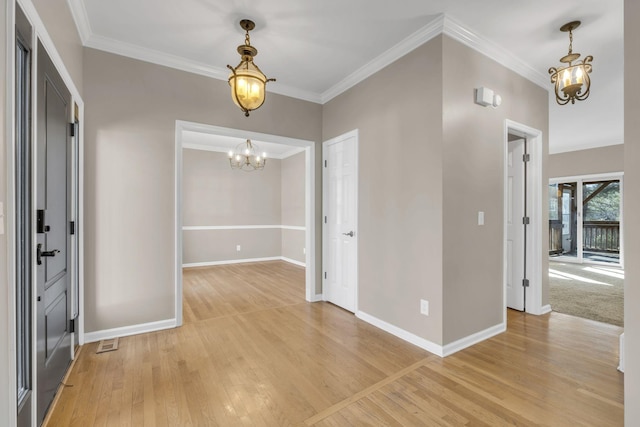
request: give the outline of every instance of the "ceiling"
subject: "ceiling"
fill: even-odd
[[[159,2],[155,0],[68,0],[84,45],[226,80],[228,75],[227,64],[234,66],[240,61],[235,48],[244,42],[244,33],[237,23],[244,17],[254,20],[257,28],[251,32],[251,43],[260,51],[255,61],[267,76],[277,78],[277,82],[268,85],[270,91],[320,103],[324,103],[435,35],[444,32],[477,49],[545,88],[551,88],[547,69],[560,65],[559,58],[567,53],[568,35],[559,31],[560,25],[573,20],[581,20],[582,24],[574,33],[574,52],[593,56],[592,88],[589,100],[559,107],[550,93],[550,153],[623,143],[623,0],[404,0],[333,0],[311,1],[289,0],[189,0]]]

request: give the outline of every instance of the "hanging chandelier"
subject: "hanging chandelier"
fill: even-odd
[[[233,150],[228,153],[230,165],[232,169],[238,169],[246,171],[261,170],[263,169],[266,163],[266,153],[263,152],[262,155],[255,153],[259,152],[259,148],[248,139],[245,142],[241,143]]]
[[[245,112],[245,116],[249,117],[249,112],[258,108],[264,103],[266,92],[266,83],[276,79],[267,78],[253,61],[253,57],[257,55],[258,52],[256,48],[250,45],[250,39],[249,32],[255,28],[254,22],[243,18],[240,22],[240,27],[246,31],[245,40],[245,44],[238,46],[237,50],[241,57],[241,62],[236,68],[226,65],[231,71],[228,81],[231,88],[231,93],[233,101],[241,110]]]
[[[581,23],[580,21],[573,21],[561,26],[560,31],[565,32],[569,32],[569,47],[568,54],[560,58],[560,62],[567,64],[566,66],[552,67],[548,70],[551,75],[551,81],[555,86],[555,94],[557,103],[561,105],[566,105],[569,101],[574,105],[576,100],[581,101],[587,99],[590,93],[590,74],[592,70],[591,62],[594,56],[588,55],[581,61],[577,61],[581,54],[572,52],[572,46],[573,38],[572,31],[576,29]]]

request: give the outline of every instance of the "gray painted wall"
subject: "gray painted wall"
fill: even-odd
[[[640,28],[637,24],[640,19],[640,3],[636,0],[625,0],[625,65],[625,120],[624,167],[625,175],[624,198],[624,215],[626,219],[624,233],[625,254],[627,261],[625,271],[625,372],[625,426],[630,427],[640,425],[640,353],[640,283],[640,238],[640,171],[640,120],[640,83],[637,78],[637,71],[640,67]]]
[[[51,37],[58,52],[63,60],[64,64],[81,96],[82,96],[83,78],[83,47],[77,29],[66,0],[31,0],[35,7],[48,32]]]
[[[229,168],[228,154],[217,152],[189,149],[183,149],[183,226],[261,225],[275,225],[281,223],[281,160],[270,158],[264,169],[260,171],[246,172]]]
[[[442,37],[437,37],[325,104],[323,114],[323,139],[327,140],[355,129],[359,129],[359,193],[358,198],[359,272],[358,309],[366,313],[437,344],[442,344],[442,254],[443,236],[442,187]],[[419,313],[420,299],[429,300],[431,314],[428,318]],[[412,82],[408,92],[398,90],[397,82]]]
[[[323,121],[323,136],[326,140],[355,128],[359,129],[360,148],[359,239],[359,310],[367,313],[437,344],[444,345],[501,323],[504,311],[502,270],[504,122],[510,119],[548,133],[548,104],[546,91],[471,49],[445,36],[439,36],[325,105]],[[503,104],[499,109],[485,108],[473,104],[474,88],[487,85],[503,96]],[[398,91],[391,81],[412,82],[412,93]],[[420,298],[429,300],[431,313],[427,318],[419,313]],[[486,213],[485,227],[477,226],[477,211]],[[543,279],[543,304],[546,304],[546,275]],[[544,138],[542,150],[544,159],[549,151]],[[543,166],[542,181],[546,189],[547,174]],[[544,246],[543,270],[547,265]]]
[[[296,226],[305,226],[305,153],[302,152],[281,160],[281,222],[283,225]]]
[[[175,123],[176,119],[321,142],[321,106],[270,93],[264,106],[246,118],[229,99],[228,83],[91,49],[84,49],[84,98],[86,105],[85,150],[85,241],[92,243],[86,245],[85,286],[85,330],[89,332],[174,318],[174,300],[174,165]],[[317,235],[316,255],[319,264],[321,237]],[[317,200],[316,221],[319,225],[321,202]],[[319,198],[321,180],[316,175],[316,190]],[[316,149],[317,160],[322,158]]]
[[[247,259],[281,257],[282,229],[241,229],[237,230],[183,230],[183,264],[197,263],[220,262]],[[241,246],[241,251],[236,250],[237,245]]]
[[[509,119],[543,132],[542,155],[545,160],[548,152],[548,92],[540,87],[475,51],[448,37],[444,37],[443,62],[443,198],[444,238],[443,242],[444,340],[446,344],[501,323],[505,304],[503,300],[503,206],[505,138],[504,133],[505,120]],[[481,86],[489,87],[502,96],[503,102],[499,108],[483,107],[473,103],[474,89]],[[542,271],[547,271],[548,239],[542,238]],[[485,211],[485,226],[477,225],[477,211]],[[548,277],[543,273],[543,305],[547,304],[546,295]],[[546,195],[547,179],[543,161],[542,191]],[[548,213],[547,200],[543,197],[542,212]],[[542,226],[549,226],[546,215]],[[543,227],[543,236],[547,235],[547,229]]]
[[[229,168],[227,153],[188,149],[183,149],[183,176],[182,187],[183,226],[242,226],[249,225],[288,226],[305,226],[305,154],[301,153],[282,160],[270,158],[264,170],[249,173]],[[183,264],[285,256],[304,263],[305,257],[302,251],[305,245],[305,230],[271,229],[183,230]],[[241,246],[241,251],[236,250],[237,245]]]
[[[305,180],[306,164],[305,153],[301,152],[282,160],[281,165],[281,225],[305,227]],[[299,230],[283,229],[281,236],[281,253],[283,257],[304,263],[306,255],[303,251],[305,248],[305,230]]]
[[[624,169],[624,144],[603,147],[553,154],[549,155],[548,169],[550,178],[587,175],[592,174],[599,174],[615,172],[622,172]]]

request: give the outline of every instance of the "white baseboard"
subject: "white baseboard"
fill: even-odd
[[[502,323],[491,327],[443,346],[434,343],[393,325],[359,310],[355,315],[360,319],[396,336],[425,350],[441,357],[445,357],[485,340],[506,331],[506,324]]]
[[[128,326],[104,330],[85,333],[84,336],[84,343],[96,342],[101,340],[152,332],[173,328],[177,326],[176,318],[147,323]]]
[[[463,338],[453,342],[444,346],[443,355],[445,357],[492,337],[506,331],[506,323],[501,323],[496,325]]]
[[[279,260],[294,264],[299,266],[306,267],[306,263],[295,260],[285,257],[279,256],[274,257],[265,257],[261,258],[241,259],[232,260],[214,261],[208,262],[186,263],[182,264],[183,268],[211,266],[223,265],[245,263],[271,261]]]
[[[443,358],[443,347],[402,329],[361,311],[357,311],[356,316],[364,321],[408,342],[413,344],[429,352],[437,355]]]
[[[619,347],[619,364],[618,369],[619,371],[624,373],[625,368],[624,361],[624,345],[625,347],[624,338],[624,334],[623,332],[620,336]]]
[[[195,267],[211,266],[232,264],[245,263],[258,262],[267,261],[282,260],[282,257],[269,257],[259,258],[243,259],[229,260],[217,261],[205,262],[189,263],[185,263],[181,266],[184,268]]]
[[[550,304],[548,304],[543,306],[542,306],[540,311],[540,315],[548,314],[548,313],[552,312],[552,308]]]
[[[294,264],[302,267],[306,267],[306,263],[289,258],[285,257],[280,257],[281,260],[286,262]]]
[[[313,296],[312,296],[310,301],[308,302],[318,302],[323,301],[323,294],[317,294]]]

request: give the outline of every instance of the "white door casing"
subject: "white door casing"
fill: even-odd
[[[542,296],[543,276],[542,262],[544,253],[543,248],[543,238],[547,238],[548,232],[544,225],[545,216],[543,212],[545,205],[542,200],[547,198],[547,180],[543,178],[542,169],[544,146],[542,131],[508,119],[504,121],[503,166],[504,199],[503,208],[503,276],[504,302],[503,321],[506,325],[508,261],[507,241],[508,229],[507,221],[508,213],[508,154],[509,135],[527,139],[527,151],[530,157],[527,163],[527,172],[526,176],[527,190],[526,198],[527,202],[527,214],[529,221],[527,228],[527,237],[525,246],[527,251],[526,276],[529,281],[529,286],[526,290],[526,312],[538,315],[550,312],[551,308],[549,304],[543,304]],[[545,248],[547,253],[549,248]]]
[[[524,289],[521,282],[525,276],[524,265],[524,225],[522,219],[525,215],[524,208],[524,193],[525,183],[523,167],[524,138],[508,142],[507,167],[507,199],[506,203],[507,213],[505,220],[507,224],[507,283],[507,307],[520,311],[524,311]]]
[[[183,265],[182,254],[183,248],[182,199],[182,167],[183,133],[187,131],[236,138],[241,138],[305,148],[305,283],[305,299],[310,302],[321,301],[321,295],[316,292],[316,241],[315,202],[316,198],[315,179],[316,143],[312,141],[244,130],[210,125],[180,120],[175,121],[175,174],[174,178],[175,238],[174,258],[175,262],[175,274],[174,278],[175,288],[175,326],[181,326],[183,319],[182,307],[183,301],[183,292],[182,273]]]
[[[358,182],[357,157],[358,135],[357,130],[323,142],[323,299],[354,313],[357,309],[357,282],[358,248],[357,212]]]

